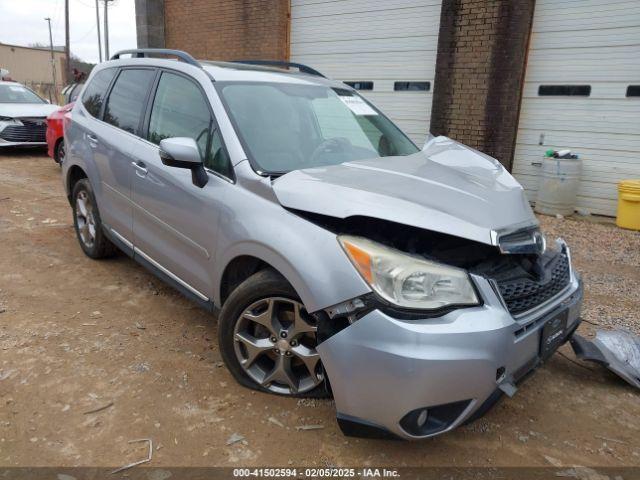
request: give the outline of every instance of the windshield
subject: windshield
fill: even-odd
[[[309,85],[278,83],[218,82],[217,86],[238,133],[256,168],[265,173],[283,173],[298,169],[338,164],[355,160],[417,153],[418,149],[392,122],[351,90]]]
[[[18,84],[0,84],[0,103],[22,103],[36,104],[46,103],[40,97],[30,90],[23,86]]]

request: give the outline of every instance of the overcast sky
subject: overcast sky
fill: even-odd
[[[0,0],[0,42],[27,46],[34,43],[49,45],[49,37],[47,23],[43,18],[50,17],[51,21],[54,45],[64,45],[65,38],[64,23],[64,0]],[[96,63],[98,59],[95,0],[70,0],[70,32],[71,52],[86,61]],[[134,0],[116,0],[109,3],[109,33],[110,55],[119,50],[136,47],[136,32]],[[102,44],[104,50],[103,3],[100,0],[100,9]]]

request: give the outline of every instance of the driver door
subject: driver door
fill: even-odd
[[[202,300],[206,301],[212,297],[212,265],[217,237],[217,227],[219,215],[219,201],[232,184],[217,175],[209,175],[209,181],[202,189],[193,184],[190,170],[165,166],[160,159],[158,145],[162,139],[173,137],[190,137],[196,140],[206,167],[209,156],[220,159],[223,148],[207,98],[196,82],[182,74],[162,71],[147,114],[148,119],[143,141],[144,145],[131,165],[132,170],[133,230],[136,253]],[[226,150],[222,156],[226,158]]]

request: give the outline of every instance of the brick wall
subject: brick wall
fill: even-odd
[[[535,0],[523,0],[515,2],[510,0],[443,0],[438,48],[431,123],[431,132],[436,135],[446,135],[492,156],[511,169],[515,144],[529,37],[535,4]]]
[[[226,60],[243,59],[269,59],[284,60],[288,58],[289,44],[289,0],[164,0],[165,12],[165,48],[173,48],[187,51],[197,58]]]

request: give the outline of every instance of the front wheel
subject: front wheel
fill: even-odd
[[[273,270],[269,269],[256,273],[235,289],[225,303],[219,317],[219,346],[224,361],[232,374],[239,383],[249,388],[283,395],[305,397],[325,397],[327,393],[324,383],[324,374],[317,349],[317,326],[314,317],[308,313],[293,288],[283,277]]]

